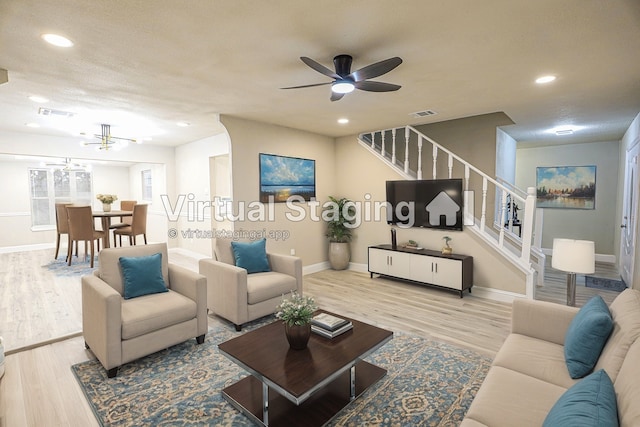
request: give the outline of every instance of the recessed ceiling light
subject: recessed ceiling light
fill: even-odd
[[[536,79],[535,82],[539,84],[544,84],[549,83],[555,80],[556,78],[556,76],[552,75],[544,75],[546,76],[542,76]]]
[[[72,41],[67,38],[60,35],[54,34],[49,34],[51,33],[47,34],[43,34],[41,37],[47,42],[55,46],[62,47],[71,47],[75,44]]]
[[[349,119],[345,118],[340,118],[339,120],[338,118],[338,123],[341,124],[345,124],[349,123]]]
[[[37,103],[46,103],[50,101],[48,99],[41,96],[34,95],[29,97],[30,100]]]
[[[33,128],[38,128],[41,126],[37,123],[31,122],[29,123],[25,123],[26,126]]]
[[[176,125],[180,127],[189,127],[190,125],[190,123],[186,122],[177,122]]]

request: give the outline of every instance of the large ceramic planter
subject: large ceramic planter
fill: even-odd
[[[285,333],[291,349],[298,350],[302,350],[306,348],[311,334],[311,324],[301,325],[290,325],[285,322]]]
[[[350,247],[348,242],[330,242],[329,251],[329,262],[332,269],[337,270],[343,270],[347,268],[349,264],[350,258]]]

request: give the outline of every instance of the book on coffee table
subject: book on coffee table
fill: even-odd
[[[348,322],[341,327],[333,331],[330,331],[318,326],[312,324],[311,327],[312,332],[322,336],[330,339],[340,335],[354,328],[352,322]]]
[[[321,313],[314,316],[311,322],[312,326],[315,326],[323,329],[329,332],[335,331],[341,328],[350,323],[348,320],[326,313]]]

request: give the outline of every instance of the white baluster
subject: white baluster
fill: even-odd
[[[500,220],[499,228],[500,232],[499,233],[499,246],[503,248],[504,240],[504,231],[505,229],[504,224],[504,220],[506,211],[507,203],[507,191],[501,190],[502,195],[499,213],[499,222]]]
[[[407,173],[409,172],[409,141],[410,137],[409,126],[405,127],[405,155],[404,168],[404,172]]]
[[[385,131],[381,131],[381,145],[380,154],[384,157],[386,157],[385,148],[385,136],[386,132]]]
[[[468,191],[469,189],[470,171],[470,169],[468,163],[465,163],[465,170],[464,174],[465,176],[465,180],[464,185],[465,183],[465,191]]]
[[[418,137],[418,164],[417,179],[421,180],[422,178],[422,150],[423,142],[422,137],[420,134]]]
[[[484,231],[486,219],[486,209],[487,187],[487,178],[483,176],[482,195],[482,207],[481,214],[480,229],[483,233]]]
[[[375,146],[375,134],[376,132],[375,131],[371,133],[371,147],[374,148]]]
[[[448,178],[451,179],[452,177],[453,161],[453,157],[450,152],[450,154],[448,156]]]
[[[395,166],[396,162],[396,128],[393,128],[392,131],[392,162]]]
[[[434,180],[437,179],[437,165],[438,149],[436,145],[434,143],[432,150],[432,160],[433,164],[432,169],[432,176]]]
[[[524,216],[521,220],[522,228],[522,254],[521,258],[523,262],[530,262],[530,256],[533,228],[533,221],[535,212],[536,198],[536,187],[528,187],[527,190],[528,195],[525,201]]]

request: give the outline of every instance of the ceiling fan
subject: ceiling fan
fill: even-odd
[[[331,101],[336,101],[341,99],[346,94],[351,92],[355,89],[373,92],[386,92],[398,90],[401,86],[393,84],[367,80],[386,74],[402,63],[402,59],[398,57],[391,58],[363,67],[356,71],[351,72],[352,56],[344,54],[336,56],[333,59],[335,71],[333,71],[310,58],[306,57],[299,57],[303,62],[311,68],[322,74],[335,80],[331,82],[281,88],[284,89],[294,89],[312,87],[331,84],[332,88]]]

